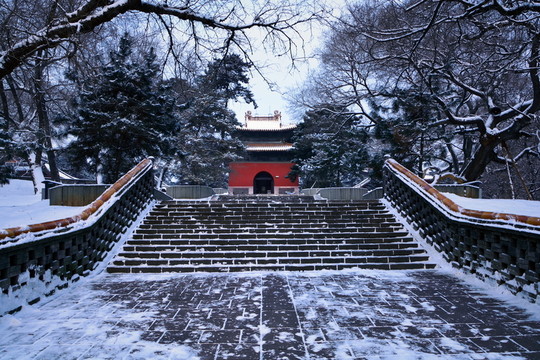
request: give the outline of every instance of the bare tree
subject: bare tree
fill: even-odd
[[[366,99],[379,98],[381,102],[407,94],[414,94],[429,99],[438,109],[438,116],[429,120],[429,127],[443,127],[450,130],[451,134],[446,131],[448,152],[447,168],[468,180],[477,180],[491,162],[515,162],[528,156],[538,156],[533,124],[540,109],[539,49],[540,45],[540,7],[536,2],[522,1],[474,1],[452,0],[442,1],[428,0],[376,2],[367,0],[349,7],[347,13],[334,23],[321,55],[322,68],[316,86],[319,96],[349,106],[350,110],[363,114],[372,121],[376,121],[366,103]],[[523,138],[530,139],[510,158],[503,150],[503,145]]]
[[[119,37],[129,26],[143,34],[137,41],[150,43],[165,50],[161,63],[170,67],[165,71],[172,75],[171,67],[185,71],[203,58],[216,52],[226,54],[233,49],[248,59],[253,48],[263,45],[294,57],[301,46],[295,42],[303,40],[297,26],[317,18],[322,11],[305,1],[300,5],[294,2],[270,1],[255,3],[238,0],[161,0],[155,1],[133,0],[0,0],[0,70],[2,113],[15,133],[17,143],[24,143],[23,152],[33,165],[34,169],[39,172],[42,154],[47,153],[52,173],[56,175],[54,138],[58,129],[51,124],[55,113],[64,112],[78,79],[91,76],[108,50],[109,39]],[[67,85],[63,83],[66,70],[75,82]],[[187,51],[193,52],[196,61],[185,62]],[[36,173],[36,189],[43,176]]]
[[[297,25],[313,20],[318,14],[317,10],[305,11],[310,5],[299,6],[291,2],[265,2],[258,7],[248,2],[223,0],[213,1],[155,1],[131,0],[100,0],[68,1],[61,5],[59,1],[44,1],[50,6],[58,7],[51,21],[39,29],[19,33],[16,41],[12,41],[0,54],[0,78],[4,77],[41,50],[56,47],[76,39],[77,35],[87,33],[125,13],[134,12],[151,15],[162,25],[172,41],[180,34],[186,36],[200,46],[225,51],[234,46],[247,50],[251,44],[249,31],[258,29],[264,31],[264,41],[274,45],[279,44],[286,50],[291,52],[296,45],[293,39],[299,35],[295,29]],[[6,9],[11,9],[7,4]]]

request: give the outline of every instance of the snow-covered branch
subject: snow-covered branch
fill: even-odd
[[[218,11],[213,12],[207,9],[198,9],[183,4],[175,6],[166,1],[122,0],[109,1],[97,0],[87,0],[76,10],[66,14],[61,18],[56,19],[48,25],[37,31],[28,33],[26,37],[21,39],[13,45],[4,47],[0,53],[0,78],[3,78],[35,54],[38,50],[56,47],[57,45],[70,39],[77,34],[87,33],[92,31],[97,27],[127,12],[136,12],[174,18],[192,25],[192,30],[195,31],[195,25],[199,25],[205,28],[224,31],[223,40],[231,45],[235,33],[257,28],[264,29],[278,37],[285,35],[290,43],[291,39],[287,35],[287,31],[294,31],[295,26],[318,17],[318,13],[314,10],[310,13],[303,13],[290,6],[267,3],[263,5],[269,8],[273,11],[262,12],[266,17],[256,16],[251,20],[244,20],[249,18],[247,14],[248,9],[241,7],[234,7],[225,16],[221,16]],[[231,16],[233,11],[238,12],[235,17]]]

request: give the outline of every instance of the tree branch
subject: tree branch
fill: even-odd
[[[317,17],[317,13],[312,13],[304,16],[299,12],[290,12],[284,17],[276,16],[271,19],[265,20],[258,16],[251,22],[241,23],[228,22],[232,16],[230,12],[221,19],[217,19],[199,14],[186,6],[169,6],[164,2],[160,3],[137,0],[116,0],[112,2],[105,0],[87,0],[77,10],[65,15],[65,19],[56,21],[24,39],[0,53],[0,79],[11,73],[16,68],[26,61],[39,50],[55,47],[59,44],[70,39],[73,35],[90,32],[98,26],[107,22],[126,12],[133,11],[161,16],[169,16],[193,24],[199,24],[206,28],[225,31],[229,33],[225,42],[229,44],[234,42],[234,33],[256,28],[266,28],[270,32],[284,34],[289,30],[302,23],[310,21]],[[276,5],[276,11],[283,10]]]

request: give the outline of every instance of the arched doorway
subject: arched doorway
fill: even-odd
[[[253,194],[274,194],[274,180],[271,174],[267,172],[263,171],[258,173],[254,178],[253,187]]]

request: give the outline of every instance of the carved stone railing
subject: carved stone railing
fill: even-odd
[[[112,185],[80,214],[69,218],[21,227],[0,230],[0,315],[17,310],[27,302],[33,303],[76,280],[81,276],[87,275],[99,265],[125,232],[152,200],[155,185],[152,170],[152,160],[147,158]]]
[[[443,258],[454,266],[472,274],[485,281],[492,281],[533,302],[540,302],[540,218],[506,213],[487,212],[462,208],[414,174],[393,160],[387,160],[384,169],[384,197],[424,239],[442,254]]]

